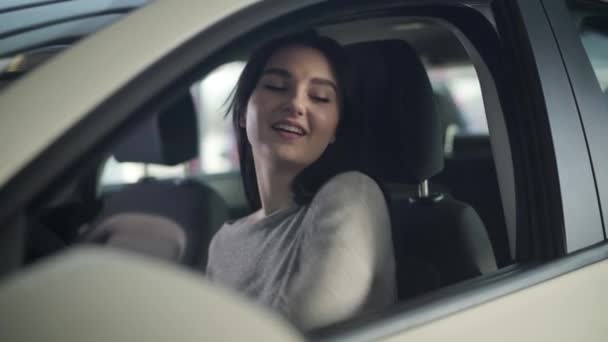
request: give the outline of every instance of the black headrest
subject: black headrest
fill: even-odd
[[[114,157],[120,162],[134,162],[167,165],[176,165],[192,159],[198,156],[198,128],[196,109],[189,93],[181,99],[162,111],[156,114],[132,132],[122,141],[116,147],[113,151]]]
[[[346,47],[350,57],[354,72],[354,109],[358,112],[359,120],[362,124],[361,131],[367,145],[366,166],[368,173],[384,181],[395,182],[418,183],[435,175],[443,169],[444,161],[440,118],[435,107],[432,88],[427,73],[416,51],[403,40],[387,40],[352,44]]]

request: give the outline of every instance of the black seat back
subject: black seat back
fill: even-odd
[[[474,209],[466,204],[443,194],[435,193],[421,195],[411,190],[405,194],[394,190],[404,188],[403,184],[410,184],[415,189],[424,189],[423,185],[433,176],[441,172],[444,164],[442,131],[440,119],[435,107],[431,85],[423,65],[414,49],[402,40],[383,41],[359,43],[348,46],[355,72],[354,82],[358,114],[361,118],[361,136],[368,146],[364,156],[366,172],[384,183],[391,201],[391,211],[396,258],[399,298],[404,299],[469,278],[495,270],[497,265],[485,227]]]

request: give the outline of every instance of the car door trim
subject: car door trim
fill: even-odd
[[[608,243],[603,243],[547,263],[536,263],[516,265],[504,269],[496,273],[444,288],[425,296],[407,302],[401,303],[392,308],[381,313],[355,319],[309,333],[309,339],[317,341],[368,341],[382,339],[432,322],[467,309],[480,305],[559,277],[591,265],[608,259]]]

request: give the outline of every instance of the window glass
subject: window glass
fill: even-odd
[[[599,84],[603,92],[606,93],[608,86],[608,9],[606,1],[595,1],[565,0],[569,8],[574,22],[578,30],[581,41]]]
[[[104,166],[101,178],[100,185],[113,185],[134,183],[143,178],[152,177],[159,179],[174,178],[183,178],[186,173],[186,165],[184,164],[173,166],[127,162],[119,163],[114,157],[110,157]]]
[[[191,87],[191,93],[197,110],[199,127],[199,157],[191,161],[175,166],[169,166],[128,162],[120,163],[111,157],[105,164],[100,183],[100,186],[133,183],[145,177],[151,177],[159,179],[176,178],[183,178],[189,175],[203,175],[218,174],[238,171],[238,156],[230,117],[225,116],[229,99],[232,91],[244,66],[244,62],[231,62],[217,68]]]
[[[443,114],[447,129],[452,129],[457,128],[457,132],[453,133],[472,135],[488,135],[488,129],[486,115],[479,80],[473,65],[467,63],[467,65],[432,68],[428,70],[429,75],[436,97],[436,102],[439,112]]]
[[[605,22],[607,18],[589,17],[582,21],[582,25],[580,27],[580,36],[585,50],[588,56],[600,86],[605,93],[608,88],[608,26]]]
[[[201,81],[192,86],[192,93],[194,97],[199,117],[200,151],[200,156],[197,168],[201,174],[213,174],[229,172],[238,170],[238,159],[231,117],[225,117],[229,98],[244,67],[245,62],[233,62],[222,65],[209,74]]]

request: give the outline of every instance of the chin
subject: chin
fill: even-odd
[[[314,162],[314,160],[311,160],[305,156],[299,151],[294,151],[294,149],[286,148],[280,148],[274,149],[271,153],[271,157],[275,164],[291,168],[302,169]]]
[[[292,168],[302,169],[310,165],[310,161],[309,163],[302,158],[292,154],[286,153],[276,153],[273,157],[275,164],[287,167]]]
[[[288,144],[267,144],[264,154],[268,160],[272,160],[274,164],[294,169],[304,169],[320,158],[321,154],[310,153],[313,151],[306,151],[302,147],[304,146],[299,146]]]

